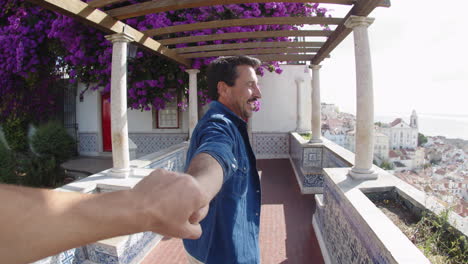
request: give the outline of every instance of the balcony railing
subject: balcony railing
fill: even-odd
[[[365,194],[392,191],[411,205],[412,211],[417,214],[423,211],[438,213],[446,209],[432,198],[391,174],[375,166],[373,168],[380,176],[375,180],[355,180],[347,175],[353,164],[354,154],[332,142],[325,139],[322,145],[310,144],[296,133],[291,133],[291,160],[295,170],[299,184],[303,193],[316,193],[317,208],[313,218],[313,223],[326,263],[431,263],[422,253],[381,210],[374,205]],[[448,219],[451,225],[464,235],[468,235],[468,225],[465,219],[454,213],[450,213]]]

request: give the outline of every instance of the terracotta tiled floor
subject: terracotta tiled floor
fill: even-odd
[[[312,225],[312,214],[315,207],[315,202],[312,195],[301,195],[289,160],[283,159],[281,160],[259,160],[257,166],[261,173],[262,195],[262,203],[260,229],[260,243],[262,264],[307,264],[311,263],[316,264],[324,263]],[[187,264],[185,253],[180,239],[165,238],[149,254],[141,264]]]

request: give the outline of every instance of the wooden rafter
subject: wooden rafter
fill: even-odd
[[[129,1],[127,0],[94,0],[87,3],[89,4],[89,5],[96,8],[107,6],[107,5],[119,3]]]
[[[271,2],[271,0],[201,0],[161,0],[157,1],[149,1],[145,2],[108,10],[107,13],[113,17],[120,19],[125,19],[155,13],[171,11],[189,8],[195,8],[207,6],[252,3],[264,3]],[[355,0],[317,0],[313,3],[330,3],[335,4],[350,5],[354,4]],[[307,3],[311,2],[311,0],[285,0],[277,2]]]
[[[145,35],[141,32],[133,28],[126,24],[111,17],[102,11],[98,10],[79,0],[27,0],[29,1],[43,7],[78,19],[92,26],[111,34],[116,33],[126,33],[132,36],[137,44],[157,54],[165,57],[187,66],[191,65],[190,60],[181,57],[173,51],[165,47],[157,41]]]
[[[203,52],[195,53],[181,54],[182,57],[187,58],[193,58],[212,57],[224,56],[247,55],[271,54],[280,54],[282,55],[292,53],[290,54],[299,53],[308,53],[317,52],[320,48],[267,48],[263,49],[243,49],[229,50],[221,51]]]
[[[313,59],[314,55],[278,55],[274,54],[276,55],[253,55],[251,56],[257,58],[263,62],[280,61],[309,61]]]
[[[317,65],[327,57],[333,49],[343,41],[353,30],[345,27],[343,22],[336,28],[330,36],[317,54],[312,61],[312,64]],[[376,7],[381,6],[389,6],[391,2],[387,0],[383,1],[365,0],[360,0],[353,7],[345,17],[342,21],[346,21],[351,15],[364,16],[368,16]]]
[[[316,55],[270,55],[254,55],[264,61],[298,61],[311,60],[312,64],[318,64],[325,58],[329,57],[330,52],[347,36],[351,33],[353,29],[345,28],[344,23],[351,15],[366,16],[378,6],[390,7],[390,0],[319,0],[311,2],[318,3],[329,3],[347,5],[353,5],[351,11],[343,18],[308,17],[256,18],[214,21],[197,23],[149,30],[142,33],[119,20],[153,13],[206,6],[251,3],[266,3],[272,0],[168,0],[148,1],[136,4],[127,4],[129,0],[94,0],[87,3],[82,0],[26,0],[38,5],[71,17],[110,34],[125,32],[135,38],[135,42],[142,47],[186,66],[190,66],[190,60],[184,57],[219,54],[236,53],[245,53],[247,48],[260,48],[264,54],[275,48],[289,48],[288,52],[292,52],[294,48],[314,48],[320,47]],[[334,31],[307,30],[289,31],[275,31],[241,32],[166,39],[157,41],[150,37],[181,32],[235,26],[264,25],[273,25],[276,24],[321,24],[338,25]],[[239,39],[245,38],[250,39],[281,37],[292,37],[295,36],[312,36],[329,37],[325,42],[256,42],[210,45],[172,49],[168,49],[164,45],[220,40]],[[124,7],[104,11],[96,9],[109,5],[127,2]],[[307,3],[311,0],[282,0],[278,2]],[[191,52],[199,52],[195,54],[183,54]]]
[[[301,36],[328,37],[331,33],[330,31],[312,30],[283,30],[281,31],[270,31],[248,32],[241,32],[231,33],[217,34],[196,36],[192,36],[175,38],[159,40],[160,43],[164,45],[170,45],[184,43],[202,42],[207,41],[221,40],[242,39],[271,38],[269,37],[288,37]]]
[[[286,42],[288,41],[280,42],[262,42],[257,42],[239,43],[227,44],[205,45],[181,48],[177,48],[171,49],[179,54],[184,53],[194,52],[211,51],[217,51],[237,49],[256,48],[274,48],[297,47],[320,47],[326,42]]]
[[[288,25],[319,24],[336,25],[342,23],[342,18],[314,17],[266,17],[264,18],[251,18],[243,19],[221,20],[180,25],[154,29],[143,31],[146,35],[151,36],[157,36],[167,34],[189,31],[218,28],[240,26],[265,25]]]

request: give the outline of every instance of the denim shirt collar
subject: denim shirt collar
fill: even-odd
[[[242,119],[228,108],[228,107],[218,101],[212,101],[210,105],[210,109],[212,109],[223,114],[229,119],[238,127],[240,127],[245,128],[247,125],[246,121],[245,121]]]

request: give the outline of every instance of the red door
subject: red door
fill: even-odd
[[[103,147],[103,151],[108,151],[108,152],[112,151],[111,129],[111,119],[110,98],[110,93],[107,93],[102,95],[101,111],[102,115],[102,123]]]

